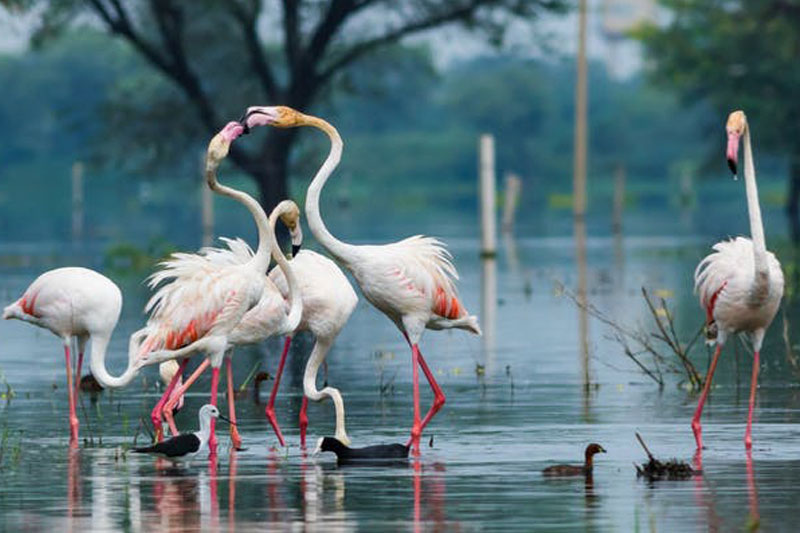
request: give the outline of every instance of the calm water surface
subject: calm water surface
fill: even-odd
[[[495,308],[481,303],[482,266],[472,239],[448,239],[462,277],[460,286],[465,306],[483,317],[484,340],[461,332],[428,332],[421,347],[448,397],[447,405],[426,430],[421,458],[402,468],[338,468],[331,456],[308,457],[299,447],[297,419],[301,398],[303,361],[313,341],[300,339],[294,345],[276,411],[290,447],[280,450],[263,416],[270,381],[257,399],[250,391],[238,398],[237,409],[246,450],[230,452],[224,427],[217,461],[201,460],[178,471],[149,458],[122,454],[122,446],[149,440],[139,423],[159,396],[154,369],[147,369],[128,389],[103,394],[94,405],[84,395],[80,435],[93,441],[69,450],[63,358],[59,342],[51,334],[18,322],[0,322],[0,368],[17,395],[0,410],[3,438],[0,492],[0,529],[11,530],[292,530],[601,531],[796,530],[800,512],[800,390],[787,362],[779,317],[768,336],[750,461],[742,447],[751,359],[742,348],[726,350],[704,418],[704,476],[688,481],[651,484],[636,479],[633,463],[646,459],[633,434],[639,430],[658,457],[691,460],[695,442],[688,424],[697,399],[672,376],[663,390],[637,373],[602,323],[589,321],[589,387],[584,387],[576,305],[560,294],[556,281],[573,288],[577,283],[572,239],[519,240],[500,254],[496,267],[497,294],[488,298]],[[363,301],[329,355],[328,383],[344,391],[349,433],[355,445],[405,441],[411,421],[410,355],[395,327]],[[616,245],[612,239],[590,239],[588,279],[590,301],[616,319],[630,325],[650,323],[638,288],[664,291],[683,337],[689,339],[703,318],[691,294],[691,275],[708,239],[629,239]],[[141,308],[148,294],[137,277],[119,279],[127,299],[107,363],[116,374],[123,369],[126,337],[142,323]],[[580,462],[585,445],[596,440],[609,451],[597,457],[593,479],[544,480],[540,469],[555,462]],[[274,373],[281,341],[238,350],[234,360],[237,384],[256,366]],[[21,267],[5,271],[0,283],[3,304],[16,297],[41,268]],[[333,432],[333,406],[328,402],[310,405],[309,441]],[[195,429],[197,409],[207,400],[208,378],[199,381],[177,421],[180,428]],[[706,368],[702,354],[696,364]],[[423,384],[425,403],[431,399]]]

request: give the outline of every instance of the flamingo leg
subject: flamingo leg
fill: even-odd
[[[74,380],[75,381],[76,401],[79,394],[80,389],[80,385],[82,365],[83,360],[84,356],[84,352],[80,349],[78,355],[76,372]]]
[[[751,430],[757,384],[759,369],[759,350],[754,351],[754,356],[751,381],[751,387],[749,401],[749,409],[745,437],[745,446],[748,451],[752,448],[752,441]]]
[[[228,394],[228,402],[229,418],[233,424],[230,424],[230,434],[234,450],[235,449],[241,449],[242,442],[236,424],[235,404],[233,383],[232,362],[230,357],[226,357],[226,367]]]
[[[198,367],[194,372],[168,399],[162,410],[162,416],[166,419],[173,436],[177,436],[179,433],[175,424],[173,412],[176,404],[181,396],[183,396],[190,386],[194,383],[210,364],[210,360],[206,358]]]
[[[412,369],[413,393],[414,415],[410,438],[408,444],[413,446],[414,454],[419,456],[419,441],[422,429],[421,423],[420,410],[419,383],[419,373],[418,369],[419,363],[419,350],[417,344],[412,344]]]
[[[157,442],[161,442],[163,438],[162,413],[163,409],[189,361],[189,358],[184,358],[180,365],[178,370],[169,383],[163,394],[151,412],[151,420],[155,429],[155,438]],[[173,436],[177,435],[177,433],[173,432]],[[170,427],[172,431],[172,424]]]
[[[215,366],[212,368],[211,393],[209,403],[212,405],[216,406],[218,389],[219,376],[220,368]],[[215,425],[216,419],[212,418],[210,422],[210,435],[208,443],[211,455],[216,454],[217,442],[215,431]]]
[[[300,438],[300,443],[302,448],[305,448],[306,432],[308,424],[307,410],[308,404],[308,397],[304,395],[303,397],[302,404],[299,416]]]
[[[268,403],[265,412],[266,416],[274,431],[279,441],[281,446],[285,446],[285,442],[274,412],[274,404],[288,352],[293,337],[287,335],[275,379]]]
[[[437,382],[417,346],[416,348],[420,367],[423,371],[434,394],[434,400],[428,412],[422,420],[420,424],[420,435],[421,432],[444,405],[446,400],[445,396]],[[412,445],[413,435],[407,443],[407,445]]]
[[[704,404],[706,400],[707,396],[722,347],[718,343],[713,358],[706,377],[704,386],[691,424],[696,441],[697,449],[702,450],[702,428],[700,420]]]
[[[64,348],[65,352],[65,356],[67,380],[68,400],[69,406],[70,442],[77,442],[78,438],[78,434],[79,422],[76,411],[75,395],[76,391],[73,382],[71,359],[69,345],[65,344]]]

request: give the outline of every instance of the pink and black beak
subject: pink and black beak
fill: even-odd
[[[728,166],[735,178],[737,175],[738,150],[739,146],[740,134],[735,132],[728,132],[728,140],[726,154]]]
[[[252,128],[256,126],[269,125],[277,116],[277,110],[273,107],[260,107],[254,106],[247,109],[244,114],[240,117],[239,122],[243,129],[243,134],[249,134]]]

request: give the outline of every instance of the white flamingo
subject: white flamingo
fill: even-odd
[[[292,337],[298,331],[309,330],[315,335],[316,343],[306,367],[304,383],[304,398],[300,416],[301,444],[304,444],[307,422],[307,398],[318,401],[330,396],[334,403],[336,414],[336,437],[346,443],[350,442],[345,429],[345,413],[341,392],[329,386],[320,391],[315,388],[317,371],[341,328],[345,325],[357,303],[357,296],[342,272],[332,261],[314,252],[299,249],[302,243],[302,233],[299,221],[299,210],[292,200],[284,200],[274,208],[269,219],[271,228],[275,228],[279,216],[290,230],[295,256],[289,263],[297,285],[293,290],[282,268],[273,269],[266,280],[259,304],[247,312],[229,337],[231,345],[255,344],[275,335],[287,335],[267,408],[266,415],[283,447],[285,443],[274,413],[274,404]],[[206,257],[213,261],[225,264],[245,263],[252,254],[246,243],[228,240],[228,249],[213,249],[208,251]],[[302,309],[302,317],[292,316],[287,301],[294,301],[292,294],[298,294]],[[178,397],[176,392],[174,399],[163,406],[163,413],[172,428],[173,424],[170,414]],[[187,388],[205,369],[208,363],[203,363],[187,381]]]
[[[306,200],[306,213],[312,233],[334,258],[354,275],[366,299],[391,319],[405,336],[412,350],[412,366],[414,419],[409,442],[419,454],[419,438],[423,429],[444,404],[445,397],[420,352],[418,344],[425,329],[463,329],[480,335],[477,318],[468,314],[458,297],[454,282],[458,278],[449,253],[441,242],[430,237],[414,236],[392,244],[358,246],[342,242],[334,237],[325,226],[319,211],[319,199],[322,188],[340,160],[343,146],[341,138],[333,126],[319,118],[303,114],[284,106],[271,107],[252,107],[247,110],[244,121],[245,130],[256,126],[267,125],[283,128],[305,126],[316,127],[327,134],[331,142],[331,151],[308,188]],[[420,418],[418,366],[422,369],[435,396],[432,406],[424,418]]]
[[[315,343],[306,365],[304,376],[304,394],[299,419],[301,446],[305,446],[306,429],[308,424],[307,411],[308,400],[321,401],[326,397],[331,398],[334,404],[336,417],[336,438],[347,445],[351,442],[346,433],[344,404],[340,390],[326,385],[321,391],[316,388],[317,372],[339,333],[349,319],[358,302],[358,298],[350,283],[339,267],[327,257],[310,250],[300,249],[302,244],[302,233],[297,206],[293,204],[295,209],[280,217],[290,232],[293,248],[292,269],[299,281],[303,310],[300,324],[287,336],[266,411],[267,416],[281,444],[285,443],[274,413],[274,403],[292,336],[301,331],[309,331],[315,336]],[[274,268],[268,275],[284,296],[288,298],[289,286],[282,271]],[[274,228],[277,221],[277,215],[274,210],[270,217],[270,223]]]
[[[702,450],[702,430],[700,418],[721,350],[730,334],[742,332],[749,334],[754,351],[748,418],[745,436],[745,448],[750,449],[752,445],[751,428],[759,366],[759,354],[766,330],[772,321],[779,307],[784,287],[784,279],[780,264],[774,255],[766,250],[763,225],[760,210],[752,152],[750,131],[745,114],[741,111],[734,111],[728,118],[726,128],[728,137],[727,150],[727,161],[732,172],[736,175],[739,140],[743,135],[744,151],[744,174],[752,240],[742,237],[720,242],[713,246],[714,252],[703,258],[695,272],[695,290],[699,293],[701,306],[706,310],[708,326],[712,332],[716,330],[716,348],[692,422],[692,426],[698,450]]]
[[[242,126],[232,121],[210,141],[206,161],[206,180],[213,191],[241,202],[251,213],[257,225],[259,240],[257,251],[244,263],[222,264],[204,255],[175,253],[150,280],[151,287],[161,286],[145,307],[151,313],[147,326],[132,337],[139,347],[138,356],[149,364],[188,357],[202,352],[208,358],[201,366],[201,372],[209,363],[212,368],[212,376],[210,404],[216,405],[220,366],[231,343],[230,336],[247,311],[259,303],[263,290],[266,271],[271,251],[281,268],[286,268],[286,262],[275,242],[266,215],[258,202],[245,193],[223,185],[217,181],[216,171],[221,161],[227,155],[230,145],[242,132]],[[233,397],[230,358],[227,363],[229,394],[229,409],[233,415]],[[182,395],[199,374],[198,370],[173,395],[173,399]],[[217,449],[213,419],[209,447],[212,453]],[[293,305],[293,310],[299,321],[300,309]],[[234,425],[231,436],[240,442]]]
[[[79,267],[64,267],[43,273],[27,288],[19,299],[5,308],[2,315],[3,319],[18,319],[49,330],[63,340],[66,363],[70,431],[71,441],[76,442],[78,437],[79,421],[76,412],[76,405],[81,367],[86,344],[91,339],[90,362],[92,373],[103,386],[124,386],[135,376],[142,364],[131,360],[128,368],[122,376],[115,378],[108,374],[104,365],[105,353],[119,317],[122,305],[122,295],[116,284],[106,277],[92,270]],[[71,342],[76,339],[78,355],[76,377],[73,381],[71,359]]]

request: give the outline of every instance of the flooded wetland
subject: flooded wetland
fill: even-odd
[[[94,401],[84,392],[80,399],[81,445],[69,448],[63,356],[58,340],[49,333],[11,320],[0,323],[3,380],[8,384],[2,406],[2,484],[0,488],[0,530],[276,530],[609,531],[790,530],[799,517],[797,480],[800,476],[800,392],[781,332],[783,317],[776,318],[765,345],[750,455],[743,448],[751,356],[742,342],[730,342],[723,354],[704,418],[703,474],[688,480],[648,482],[637,478],[634,466],[648,459],[633,435],[639,431],[657,458],[693,461],[694,441],[690,425],[698,394],[687,387],[685,376],[665,371],[662,388],[633,365],[610,327],[590,316],[582,342],[579,309],[565,293],[578,284],[572,238],[508,239],[495,260],[480,262],[476,240],[455,230],[447,239],[461,275],[460,290],[465,307],[482,317],[483,338],[460,332],[427,332],[420,346],[448,399],[444,408],[423,433],[421,455],[402,466],[338,467],[332,454],[311,455],[316,438],[334,433],[332,403],[310,403],[308,449],[300,449],[297,422],[302,396],[302,370],[313,339],[300,336],[293,345],[275,409],[289,447],[281,449],[263,414],[273,381],[264,381],[258,394],[250,383],[237,399],[238,425],[245,449],[232,451],[225,424],[218,425],[219,452],[213,461],[202,452],[188,467],[177,469],[162,460],[126,453],[126,448],[150,442],[145,422],[161,391],[156,371],[149,367],[126,389],[102,392]],[[707,251],[707,237],[588,238],[587,300],[612,320],[630,327],[654,328],[640,291],[643,286],[665,301],[682,342],[690,340],[703,320],[690,286],[695,263]],[[328,356],[327,374],[319,377],[343,391],[352,446],[406,441],[412,416],[410,352],[394,326],[361,298],[358,307]],[[121,372],[128,336],[140,326],[147,290],[136,277],[120,279],[126,303],[107,360],[112,374]],[[274,375],[283,340],[273,338],[262,346],[237,348],[233,361],[237,387],[257,368]],[[608,453],[596,455],[592,476],[546,479],[541,470],[555,463],[581,464],[586,444],[599,442]],[[207,401],[209,379],[200,380],[176,418],[179,428],[196,430],[198,408]],[[0,283],[4,302],[15,298],[39,271],[33,267],[11,268]],[[702,374],[707,364],[702,348],[692,358]],[[422,381],[423,411],[433,398]],[[225,394],[220,394],[221,412],[226,412]]]

